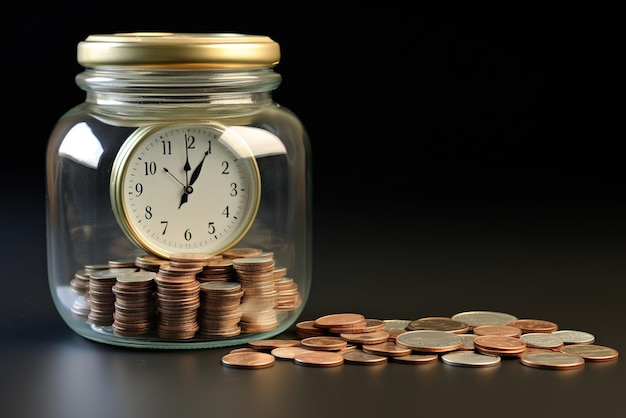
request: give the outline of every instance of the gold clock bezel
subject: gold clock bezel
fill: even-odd
[[[252,151],[243,138],[237,133],[225,126],[214,122],[206,123],[196,123],[159,124],[141,127],[134,131],[122,144],[113,162],[110,180],[110,197],[112,210],[119,225],[123,232],[135,245],[151,254],[167,259],[174,253],[191,253],[218,254],[234,246],[244,238],[254,223],[259,208],[261,196],[261,177],[256,159]],[[233,233],[221,238],[219,245],[190,248],[173,248],[167,245],[158,243],[148,238],[142,229],[131,220],[130,209],[126,207],[124,196],[126,180],[130,165],[140,147],[162,132],[190,128],[196,128],[212,130],[219,134],[217,138],[236,158],[243,165],[248,178],[247,193],[252,195],[246,200],[251,203],[244,211],[244,216]]]

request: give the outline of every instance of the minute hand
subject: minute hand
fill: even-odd
[[[204,154],[202,159],[198,165],[194,170],[191,176],[190,180],[189,185],[193,185],[197,179],[201,171],[204,161],[208,154],[208,149]]]

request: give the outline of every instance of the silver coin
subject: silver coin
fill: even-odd
[[[396,337],[396,344],[401,346],[410,348],[415,351],[438,352],[453,351],[463,346],[463,340],[459,335],[443,331],[433,330],[416,330],[414,331],[408,331],[401,334]]]
[[[406,328],[411,321],[412,320],[392,319],[390,320],[384,320],[385,325],[383,329],[386,331],[406,331]]]
[[[494,366],[500,364],[501,359],[500,356],[483,354],[472,351],[455,351],[446,353],[441,356],[441,360],[446,364],[456,366],[477,367]]]
[[[582,331],[572,330],[560,330],[552,332],[553,335],[557,335],[566,344],[592,344],[595,340],[595,336],[590,333]]]
[[[522,334],[519,338],[526,343],[528,347],[545,348],[549,349],[558,348],[564,345],[563,340],[559,337],[550,333],[525,333],[527,334]]]
[[[517,320],[519,319],[511,314],[491,311],[467,311],[455,314],[451,318],[465,323],[472,327],[483,325],[505,325],[510,322]]]

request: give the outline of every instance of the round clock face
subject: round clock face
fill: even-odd
[[[241,240],[254,222],[260,200],[260,177],[255,158],[244,140],[228,128],[215,124],[197,125],[173,125],[137,129],[123,144],[113,164],[110,188],[112,207],[120,226],[131,240],[147,251],[166,259],[173,253],[183,252],[217,254],[231,247]]]

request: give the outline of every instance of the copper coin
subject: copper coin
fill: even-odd
[[[619,355],[618,351],[612,348],[594,344],[571,344],[561,348],[559,352],[575,355],[582,357],[586,360],[593,361],[608,361],[617,359]]]
[[[223,365],[237,368],[256,369],[269,367],[275,364],[275,357],[268,353],[249,351],[239,351],[235,352],[231,352],[223,356],[221,361]]]
[[[365,365],[370,365],[383,364],[387,362],[387,357],[380,355],[364,352],[363,350],[355,349],[343,353],[344,361],[347,363]]]
[[[518,319],[505,324],[507,325],[517,327],[521,329],[523,333],[551,333],[557,330],[559,326],[555,323],[550,321],[538,319]]]
[[[557,352],[548,352],[544,353],[530,353],[522,355],[520,359],[521,364],[532,367],[554,369],[569,369],[581,367],[583,366],[585,361],[582,357],[574,355]]]
[[[344,359],[343,355],[336,352],[326,351],[312,351],[308,352],[304,352],[296,354],[293,359],[294,363],[307,366],[324,367],[330,367],[339,366],[344,363]]]
[[[374,354],[382,355],[390,357],[393,356],[401,356],[411,354],[412,350],[410,348],[402,347],[398,345],[393,341],[386,341],[381,343],[375,344],[363,344],[361,348],[364,352]]]
[[[294,359],[295,355],[305,352],[309,352],[313,350],[298,346],[286,346],[284,347],[277,347],[271,350],[271,354],[275,357],[279,359]]]
[[[518,338],[513,337],[485,335],[487,336],[479,336],[474,339],[474,345],[476,349],[484,349],[493,352],[513,354],[523,352],[526,348],[526,343]]]
[[[381,343],[387,341],[389,337],[389,332],[382,330],[378,330],[378,331],[358,333],[344,333],[340,334],[340,337],[348,342],[359,344],[374,344]]]
[[[406,329],[411,331],[416,330],[434,330],[445,331],[460,334],[468,332],[470,329],[469,325],[463,322],[447,317],[427,317],[411,321],[406,327]]]
[[[520,328],[512,326],[504,325],[482,325],[474,328],[473,333],[480,336],[485,335],[494,335],[514,337],[519,337],[522,332]]]
[[[361,314],[355,313],[337,313],[335,314],[331,314],[320,317],[315,320],[315,326],[323,328],[329,328],[346,326],[350,326],[356,324],[362,323],[365,321],[365,317]]]
[[[358,324],[352,325],[328,328],[328,332],[338,334],[345,333],[360,333],[371,332],[385,329],[385,322],[381,320],[377,319],[366,319]]]
[[[335,336],[311,336],[313,337],[308,337],[300,341],[301,346],[308,348],[312,350],[325,351],[334,351],[342,349],[347,346],[347,342],[345,339]]]
[[[271,350],[278,347],[289,347],[300,346],[300,340],[294,339],[264,339],[262,340],[255,340],[247,342],[248,346],[249,346],[258,350]]]
[[[430,363],[436,360],[438,360],[439,356],[438,354],[413,353],[412,353],[407,355],[401,356],[394,356],[388,357],[390,361],[406,364],[421,364]]]

